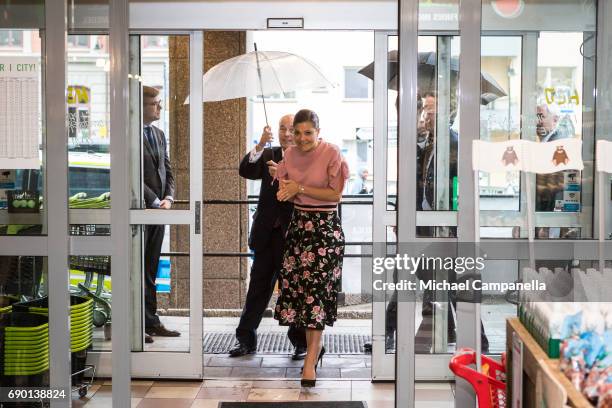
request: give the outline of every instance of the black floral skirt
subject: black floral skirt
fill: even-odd
[[[292,326],[323,330],[326,325],[332,326],[337,317],[337,297],[342,269],[344,250],[344,236],[337,212],[306,211],[295,209],[287,232],[283,264],[280,274],[281,293],[277,301],[274,316],[282,326]]]

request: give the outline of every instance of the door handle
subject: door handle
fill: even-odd
[[[195,234],[199,235],[201,232],[201,201],[195,201]]]

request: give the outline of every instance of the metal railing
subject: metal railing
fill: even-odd
[[[373,194],[360,194],[358,195],[343,195],[343,200],[339,203],[338,210],[338,215],[342,220],[342,210],[343,206],[352,205],[373,205]],[[231,200],[215,199],[203,200],[203,205],[254,205],[258,204],[259,195],[248,195],[246,200]],[[202,256],[209,257],[244,258],[251,258],[255,255],[251,252],[237,252],[233,251],[225,252],[220,252],[204,252]],[[351,241],[345,242],[345,246],[366,246],[370,247],[373,245],[372,241]],[[189,252],[172,251],[161,253],[161,256],[184,257],[189,257]],[[370,254],[345,254],[344,258],[371,258]],[[175,204],[189,204],[189,200],[175,200]],[[360,198],[363,200],[354,200]]]

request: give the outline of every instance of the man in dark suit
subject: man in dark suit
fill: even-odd
[[[142,159],[143,167],[143,173],[144,195],[146,208],[159,209],[170,209],[172,205],[175,186],[174,179],[167,151],[166,139],[162,130],[152,125],[152,122],[159,120],[161,115],[161,102],[158,89],[144,85],[143,90],[143,155]],[[165,230],[165,225],[146,225],[145,230],[144,278],[145,292],[145,342],[150,343],[154,342],[151,336],[177,337],[181,334],[177,331],[166,329],[162,324],[157,313],[156,287],[155,282]]]
[[[236,331],[237,344],[230,352],[231,358],[254,353],[258,344],[256,332],[273,292],[282,264],[285,236],[293,209],[292,203],[286,202],[279,202],[276,197],[279,182],[273,180],[277,163],[282,160],[284,150],[293,144],[293,115],[285,115],[280,119],[278,136],[281,147],[264,148],[273,138],[270,127],[266,127],[257,146],[243,158],[240,164],[239,173],[242,177],[253,180],[261,180],[261,184],[258,205],[254,217],[249,239],[249,247],[255,253],[250,275],[250,282],[240,321]],[[294,361],[303,359],[306,354],[306,345],[305,330],[291,327],[288,331],[288,337],[295,348],[293,356]]]

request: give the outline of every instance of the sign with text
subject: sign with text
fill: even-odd
[[[0,169],[36,169],[40,168],[39,149],[39,131],[40,109],[39,93],[40,85],[39,59],[35,57],[0,57]]]

